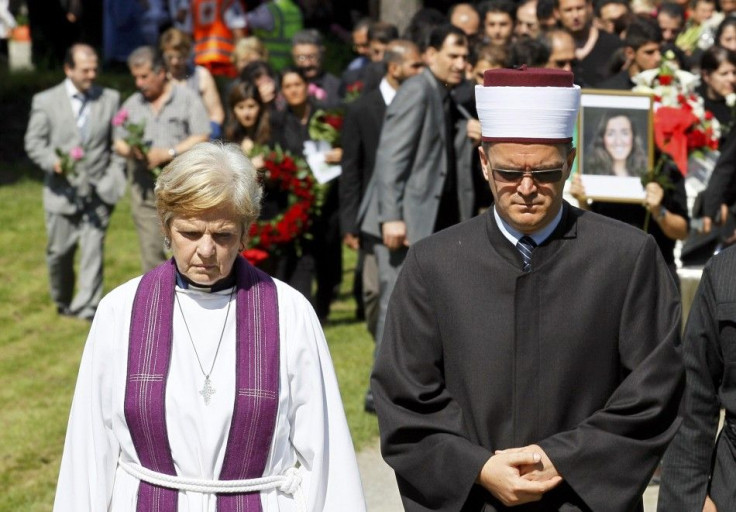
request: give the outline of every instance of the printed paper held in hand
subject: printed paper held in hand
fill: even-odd
[[[309,140],[304,142],[304,156],[315,178],[320,184],[324,184],[340,176],[341,172],[341,165],[333,165],[326,163],[325,158],[326,153],[332,149],[331,145],[325,141],[315,141]]]

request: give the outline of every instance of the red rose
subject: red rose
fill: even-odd
[[[668,75],[662,75],[660,76],[659,77],[659,83],[664,86],[670,85],[672,83],[673,77],[674,76]]]
[[[332,115],[325,115],[324,122],[332,127],[336,130],[340,131],[343,125],[343,120],[342,116]]]
[[[693,130],[687,134],[687,145],[688,149],[695,149],[703,147],[707,145],[707,140],[706,136],[704,132],[700,130]]]
[[[257,266],[268,258],[269,256],[268,252],[258,249],[254,248],[252,249],[247,249],[241,253],[246,259],[250,263],[254,266]]]
[[[712,120],[714,116],[712,112],[708,110],[706,110],[704,114],[704,118],[709,121],[710,120]]]

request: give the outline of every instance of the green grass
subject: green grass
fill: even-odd
[[[0,267],[2,271],[0,282],[0,438],[0,511],[47,511],[51,509],[71,398],[73,393],[79,361],[89,325],[83,321],[57,316],[49,296],[44,253],[46,241],[40,183],[37,173],[23,163],[10,164],[5,161],[0,178],[0,225]],[[342,292],[334,307],[325,331],[332,354],[353,439],[357,450],[374,440],[378,434],[376,418],[362,411],[364,392],[368,382],[373,344],[363,324],[354,320],[355,306],[349,292],[356,255],[346,250]],[[105,257],[105,291],[110,290],[140,272],[137,240],[130,215],[127,196],[115,209],[108,232]]]

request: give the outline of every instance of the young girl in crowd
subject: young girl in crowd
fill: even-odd
[[[225,136],[227,140],[239,144],[244,152],[252,161],[257,168],[261,168],[263,164],[263,157],[259,155],[254,155],[253,150],[257,147],[271,144],[270,110],[264,102],[256,85],[247,81],[236,81],[231,89],[228,99],[228,115],[225,130]]]

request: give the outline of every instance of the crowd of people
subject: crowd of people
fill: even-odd
[[[299,6],[290,0],[273,0],[246,12],[240,2],[173,2],[171,27],[156,33],[156,43],[123,50],[137,92],[122,101],[118,92],[97,86],[98,51],[81,42],[66,50],[64,82],[35,96],[25,140],[27,155],[45,171],[44,197],[51,296],[60,314],[92,320],[102,297],[102,257],[106,227],[115,204],[129,187],[143,273],[158,270],[172,253],[179,272],[167,286],[196,290],[174,296],[207,323],[212,313],[196,293],[203,283],[222,296],[214,311],[226,310],[240,286],[231,275],[254,238],[242,231],[255,223],[275,223],[294,206],[294,190],[270,179],[276,153],[309,163],[319,145],[319,163],[341,170],[322,182],[310,174],[307,194],[319,197],[296,234],[283,233],[256,264],[267,274],[294,288],[310,301],[319,322],[326,322],[342,276],[342,246],[358,252],[353,287],[359,311],[376,343],[374,376],[365,394],[365,411],[379,413],[386,458],[395,467],[406,510],[422,510],[445,499],[445,510],[469,510],[483,502],[499,511],[517,499],[604,509],[611,495],[594,489],[598,476],[584,462],[587,442],[603,457],[627,449],[637,482],[650,475],[672,436],[679,394],[677,280],[676,242],[689,236],[691,216],[682,173],[670,162],[663,167],[669,183],[648,182],[642,203],[616,203],[588,199],[580,173],[573,173],[573,109],[545,117],[503,105],[528,102],[543,113],[581,89],[632,90],[637,74],[660,67],[664,54],[702,79],[697,93],[722,126],[721,157],[703,199],[704,230],[727,224],[734,195],[736,139],[731,98],[736,90],[736,1],[657,2],[653,0],[494,0],[453,4],[447,12],[421,8],[403,31],[387,21],[357,19],[351,34],[354,57],[338,76],[325,70],[326,48],[321,32],[304,26]],[[180,194],[190,177],[179,162],[222,158],[202,149],[207,140],[219,140],[240,151],[259,171],[265,194],[254,217],[241,213],[227,194],[210,199],[203,181],[188,207],[162,202],[162,193]],[[515,384],[505,381],[486,404],[478,407],[473,391],[485,387],[482,355],[474,341],[493,331],[521,352],[510,355],[501,347],[489,371],[540,374],[541,357],[567,361],[546,376],[562,393],[542,429],[519,403],[505,403]],[[733,322],[717,294],[729,294],[707,273],[709,287],[696,299],[696,317],[685,337],[687,371],[715,357],[722,364],[699,377],[706,382],[681,410],[696,415],[699,399],[714,403],[733,363],[718,347],[718,321]],[[639,177],[651,167],[636,122],[616,112],[601,117],[582,164],[587,173]],[[549,281],[525,281],[565,295],[565,305],[550,306],[556,315],[578,303],[576,322],[536,317],[532,307],[545,299],[519,280],[536,268],[525,258],[521,278],[504,270],[518,254],[497,247],[530,238],[525,250],[543,263],[564,257],[568,263],[552,266]],[[187,247],[212,229],[225,247],[225,265],[215,277],[184,270]],[[498,460],[488,450],[503,448],[535,457],[504,463],[541,484],[514,497],[494,484]],[[601,356],[618,360],[587,376],[598,383],[582,401],[573,397],[571,376],[591,362],[573,356],[588,339]],[[514,344],[544,331],[575,341],[559,355]],[[664,468],[672,480],[662,488],[676,500],[688,451],[682,447]],[[650,240],[580,212],[589,210],[649,231],[659,251],[653,256]],[[521,215],[509,191],[514,187],[521,198],[545,189],[533,215]],[[620,483],[615,510],[635,508],[637,484]],[[483,432],[483,423],[507,405],[514,411],[514,421]],[[314,126],[332,114],[339,137],[325,145]],[[612,257],[641,281],[638,289],[610,274]],[[648,403],[656,421],[635,420],[625,402]],[[303,305],[278,302],[282,309],[317,331]],[[105,351],[86,356],[90,383],[107,378],[91,359],[106,359]],[[499,252],[486,264],[475,260],[487,249],[475,243],[486,233]],[[113,325],[131,324],[110,300],[102,311]],[[126,409],[106,413],[128,419],[126,387],[115,380],[103,385],[126,399]],[[180,303],[173,322],[197,350]],[[571,287],[584,261],[596,287]],[[537,319],[512,333],[502,319],[518,319],[520,313]],[[545,392],[525,381],[518,392],[543,403]],[[536,81],[569,90],[558,98],[539,93]],[[94,435],[84,429],[104,428],[78,412],[79,436]],[[708,336],[714,353],[688,345],[688,339]],[[280,473],[293,463],[294,453],[268,465]],[[325,403],[335,399],[331,371],[326,370]],[[562,189],[568,178],[570,198],[580,210],[562,204]],[[584,242],[577,249],[561,243],[577,231]],[[490,303],[506,313],[490,319],[481,310]],[[331,462],[324,446],[302,448],[320,453],[320,464]],[[133,301],[134,286],[113,299],[126,304]],[[683,424],[711,428],[716,405],[707,419]],[[83,255],[75,285],[74,254],[78,244]],[[419,483],[414,476],[428,464],[431,477]],[[317,502],[341,499],[319,488]],[[719,489],[716,501],[730,503],[727,490]],[[242,232],[225,244],[232,223]],[[345,445],[343,426],[338,420],[337,442]],[[441,486],[448,464],[458,469]],[[228,448],[223,443],[212,450],[221,459]],[[326,413],[317,406],[306,404],[316,418]],[[298,394],[290,380],[280,392]],[[64,478],[72,479],[79,468],[68,466]],[[196,356],[205,379],[205,401],[210,378]],[[120,32],[116,52],[126,45],[125,33]],[[590,260],[601,253],[608,254],[597,267]],[[507,289],[522,286],[510,303]],[[588,230],[607,233],[596,242]],[[500,288],[487,291],[479,285],[492,282]],[[345,497],[354,483],[347,472]],[[559,433],[576,425],[567,440]],[[121,478],[113,468],[106,481]],[[563,403],[568,394],[580,407]],[[525,466],[545,465],[538,474]],[[202,227],[182,226],[194,218]],[[503,96],[516,87],[522,96]],[[97,401],[83,392],[79,401]],[[292,343],[282,332],[280,345]],[[631,345],[642,336],[649,344]],[[623,435],[624,442],[603,439]]]

